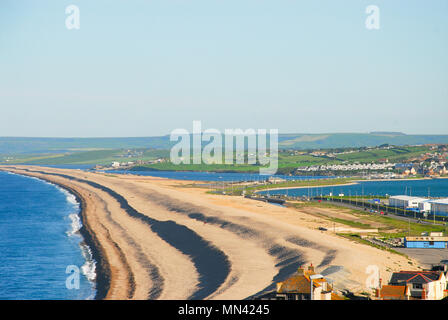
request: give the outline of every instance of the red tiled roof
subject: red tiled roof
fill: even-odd
[[[403,298],[407,295],[408,287],[406,286],[397,286],[389,285],[385,285],[381,288],[380,293],[380,298],[385,298],[389,297],[398,298]]]

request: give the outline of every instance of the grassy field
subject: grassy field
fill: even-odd
[[[148,161],[166,157],[170,154],[167,150],[147,149],[105,149],[103,150],[94,150],[56,154],[24,155],[13,156],[11,161],[5,162],[0,162],[4,164],[23,164],[46,165],[80,165],[84,164],[99,165],[110,165],[113,161],[124,162],[132,161],[134,162],[139,160],[144,161]]]
[[[71,150],[116,149],[149,148],[162,149],[169,150],[177,141],[170,141],[170,135],[165,136],[147,137],[100,138],[41,138],[19,137],[0,137],[0,154],[10,155],[15,154],[35,154],[64,153]],[[386,144],[401,146],[406,145],[441,144],[448,143],[448,135],[409,135],[398,133],[335,133],[313,134],[302,134],[293,133],[289,134],[279,134],[279,149],[292,149],[301,150],[318,149],[360,147],[375,146]]]
[[[385,216],[360,210],[352,209],[325,202],[320,203],[312,202],[304,202],[292,205],[298,209],[308,206],[318,208],[328,208],[342,211],[353,215],[353,220],[333,218],[330,218],[329,220],[350,226],[364,229],[375,228],[372,224],[378,225],[379,223],[385,227],[380,227],[378,235],[385,238],[392,238],[403,237],[408,235],[417,236],[424,232],[448,232],[448,226],[440,223],[432,224],[424,224],[415,222],[412,220],[409,221],[396,219],[390,216]],[[359,223],[360,218],[363,222]],[[327,215],[323,217],[328,219]]]
[[[183,171],[239,172],[258,173],[261,167],[260,165],[244,164],[185,164],[175,165],[169,161],[170,150],[137,148],[137,149],[93,149],[82,150],[76,149],[63,152],[32,154],[0,155],[0,164],[7,164],[65,165],[68,164],[74,165],[78,164],[109,165],[114,161],[123,162],[131,161],[135,162],[140,160],[145,162],[160,158],[167,160],[165,162],[141,165],[133,169],[136,170],[160,170]],[[284,151],[279,152],[278,163],[278,174],[289,174],[294,173],[296,168],[306,166],[330,164],[339,164],[359,162],[364,163],[368,163],[377,161],[386,158],[391,162],[398,162],[418,156],[429,151],[429,147],[417,146],[409,146],[407,147],[396,147],[389,149],[383,149],[379,148],[364,150],[359,150],[355,152],[336,154],[332,157],[307,154],[303,152]]]

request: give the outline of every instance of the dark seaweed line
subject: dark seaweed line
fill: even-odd
[[[128,244],[133,247],[137,252],[137,256],[139,263],[149,270],[148,272],[153,283],[153,286],[148,293],[148,299],[157,299],[162,293],[164,284],[164,280],[159,271],[158,268],[149,261],[144,254],[141,246],[132,239],[123,227],[112,218],[110,210],[108,208],[106,203],[101,199],[106,210],[107,214],[106,216],[108,221],[121,231],[121,234]],[[131,291],[129,297],[130,299],[134,295],[135,289],[135,279],[128,262],[122,250],[115,242],[110,239],[114,244],[119,252],[120,252],[120,256],[128,271],[130,277],[131,287]]]
[[[303,253],[298,250],[288,248],[274,243],[274,240],[268,241],[258,232],[244,226],[216,217],[211,217],[203,214],[204,208],[192,204],[188,205],[172,198],[168,196],[163,196],[154,191],[151,195],[146,195],[147,200],[168,210],[174,212],[187,216],[192,219],[220,227],[220,228],[231,232],[243,238],[247,237],[260,239],[260,243],[267,248],[268,254],[276,258],[278,262],[276,266],[280,271],[275,275],[271,284],[257,293],[247,298],[249,299],[271,290],[275,287],[275,282],[283,281],[296,272],[298,268],[305,263],[305,257]]]
[[[105,228],[107,231],[107,237],[109,240],[114,246],[118,252],[119,254],[120,259],[123,263],[124,264],[128,274],[130,286],[130,289],[127,296],[129,300],[130,299],[132,298],[135,292],[135,279],[128,262],[122,250],[117,244],[117,243],[112,240],[110,234],[109,230]]]
[[[104,191],[117,200],[123,210],[130,216],[139,219],[149,225],[152,231],[158,235],[168,243],[186,255],[190,256],[199,274],[199,289],[188,299],[199,300],[205,298],[217,290],[225,281],[230,272],[230,263],[227,256],[219,249],[209,242],[202,238],[190,229],[173,221],[159,221],[149,217],[137,211],[129,204],[125,198],[111,189],[97,183],[90,181],[73,177],[68,175],[38,171],[31,171],[44,174],[57,176],[87,184]]]

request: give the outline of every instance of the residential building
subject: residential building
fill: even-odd
[[[389,286],[397,286],[401,287],[406,286],[408,291],[410,292],[405,294],[411,299],[434,300],[439,300],[448,296],[447,285],[447,280],[444,273],[440,271],[402,271],[393,273],[389,282]],[[387,289],[383,295],[387,297],[393,294],[404,292],[402,288],[394,290]]]
[[[389,285],[384,285],[377,289],[377,292],[376,297],[381,300],[409,300],[410,296],[410,291],[407,285],[395,285],[397,286]]]
[[[312,263],[307,269],[303,268],[299,268],[297,274],[282,282],[277,283],[277,288],[275,298],[277,300],[338,300],[343,299],[334,293],[333,292],[333,287],[322,276],[315,273]]]

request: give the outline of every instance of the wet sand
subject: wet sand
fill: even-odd
[[[324,220],[297,210],[239,197],[206,194],[204,189],[183,187],[191,182],[151,177],[84,172],[79,170],[60,169],[29,166],[4,166],[0,169],[45,179],[70,189],[82,199],[84,231],[90,246],[94,246],[94,258],[98,260],[97,298],[114,299],[244,299],[274,288],[275,282],[284,280],[296,271],[300,265],[311,263],[316,266],[317,272],[336,266],[342,266],[345,274],[335,285],[339,290],[364,291],[367,278],[366,268],[370,265],[378,266],[381,278],[388,279],[391,272],[406,269],[415,269],[416,261],[411,266],[405,257],[364,245],[316,229]]]

